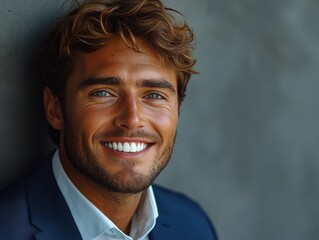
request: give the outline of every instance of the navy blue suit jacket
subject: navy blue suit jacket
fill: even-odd
[[[57,184],[54,177],[50,160],[47,164],[33,175],[3,190],[0,195],[0,240],[28,240],[32,239],[41,240],[72,240],[81,239],[81,236],[73,219],[69,209]],[[210,221],[206,215],[198,205],[183,195],[173,192],[158,186],[153,186],[155,196],[158,207],[159,215],[157,219],[155,227],[149,235],[150,240],[215,240],[217,239],[215,231]]]

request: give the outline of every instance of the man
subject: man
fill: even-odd
[[[189,78],[195,71],[193,67],[195,61],[191,55],[193,34],[188,25],[178,23],[172,15],[175,11],[164,7],[159,0],[91,0],[80,4],[55,27],[43,52],[44,101],[45,113],[58,148],[35,174],[6,189],[1,195],[0,201],[1,215],[0,239],[7,239],[160,239],[217,239],[212,224],[198,205],[184,196],[151,184],[168,162],[172,152],[175,139],[179,112]]]

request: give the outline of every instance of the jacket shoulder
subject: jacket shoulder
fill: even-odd
[[[30,218],[29,211],[26,194],[26,181],[22,180],[18,182],[8,186],[0,191],[0,236],[4,239],[32,239],[33,234],[36,230],[30,223]]]
[[[183,239],[207,239],[216,240],[217,238],[216,232],[213,225],[211,221],[207,215],[199,205],[199,204],[183,194],[166,189],[166,188],[155,185],[153,187],[159,213],[159,224],[163,224],[171,223],[172,230],[176,229],[177,237],[183,237]]]

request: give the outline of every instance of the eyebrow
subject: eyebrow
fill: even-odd
[[[140,84],[141,87],[159,88],[167,89],[174,93],[176,92],[176,91],[173,85],[168,81],[164,79],[150,79],[146,80],[142,80]]]
[[[115,77],[93,77],[88,79],[87,79],[83,81],[79,84],[78,88],[81,89],[85,88],[89,86],[101,84],[102,85],[121,85],[122,83],[122,82],[119,78]]]
[[[81,89],[85,88],[89,86],[101,84],[99,85],[111,85],[118,86],[123,84],[123,80],[118,77],[93,77],[83,81],[79,84],[78,88]],[[176,92],[176,91],[173,85],[168,81],[164,79],[146,79],[141,81],[138,85],[141,87],[158,88],[167,89],[174,93]]]

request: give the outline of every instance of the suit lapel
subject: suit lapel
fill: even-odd
[[[35,240],[40,240],[73,239],[71,240],[81,239],[81,237],[70,211],[64,199],[56,182],[53,174],[51,161],[52,157],[50,155],[50,160],[46,164],[37,174],[32,177],[27,187],[27,196],[30,209],[31,223],[39,230],[35,235]]]
[[[149,236],[150,240],[154,240],[171,239],[177,239],[179,238],[174,238],[175,235],[173,226],[172,225],[170,222],[169,216],[168,216],[164,213],[160,213],[159,217],[157,218],[155,227],[154,228],[150,233]]]
[[[151,231],[149,236],[150,240],[174,239],[180,239],[180,234],[176,230],[176,226],[175,219],[171,212],[167,207],[167,202],[165,201],[169,201],[171,200],[164,196],[161,191],[159,187],[153,184],[153,188],[156,200],[157,206],[159,212],[159,216],[156,220],[156,224],[153,230]]]

